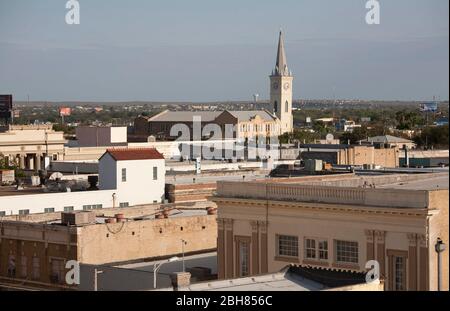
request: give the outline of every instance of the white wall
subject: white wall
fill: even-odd
[[[110,142],[113,143],[126,143],[127,141],[127,127],[111,127],[110,137]]]
[[[106,190],[102,191],[91,191],[69,192],[47,193],[10,196],[6,196],[0,197],[0,212],[6,212],[6,216],[18,214],[20,210],[28,209],[32,213],[43,213],[45,208],[55,208],[55,211],[64,211],[64,206],[73,206],[75,210],[82,210],[84,205],[102,204],[103,208],[112,207],[113,197],[114,190]]]
[[[55,211],[64,211],[64,206],[74,206],[74,210],[82,210],[84,205],[102,204],[103,208],[118,207],[121,202],[128,202],[129,206],[157,203],[161,203],[164,198],[165,178],[165,163],[164,159],[150,160],[120,161],[116,161],[107,153],[99,163],[99,186],[100,190],[94,191],[66,192],[32,194],[28,195],[0,196],[0,212],[6,212],[6,215],[11,215],[18,214],[21,209],[29,209],[31,213],[43,213],[45,208],[55,208]],[[127,172],[127,178],[126,182],[121,182],[121,172],[122,168],[126,168]],[[158,167],[158,179],[153,181],[153,167]]]
[[[124,161],[117,161],[117,173],[116,177],[117,187],[117,202],[129,202],[130,206],[132,204],[161,203],[164,197],[165,179],[165,161],[161,159],[157,160]],[[122,182],[121,173],[122,168],[126,168],[127,181]],[[157,180],[153,180],[153,167],[157,167],[158,175]]]
[[[98,164],[99,180],[99,190],[113,189],[117,189],[117,183],[116,162],[107,152],[100,160]]]

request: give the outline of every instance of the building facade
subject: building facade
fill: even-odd
[[[394,147],[390,148],[376,148],[375,146],[359,145],[328,145],[324,144],[320,145],[313,145],[302,145],[300,155],[303,160],[314,159],[325,161],[325,162],[337,165],[353,165],[357,166],[370,165],[391,168],[399,167],[400,150]]]
[[[6,157],[11,165],[15,165],[22,169],[37,170],[44,169],[47,164],[52,160],[59,160],[63,158],[64,150],[64,145],[66,141],[63,136],[63,132],[57,132],[52,129],[52,125],[10,125],[0,129],[0,156]]]
[[[218,140],[229,139],[238,139],[243,140],[264,137],[270,138],[277,137],[281,134],[281,127],[279,119],[267,111],[263,110],[247,111],[195,111],[191,112],[171,111],[167,110],[150,118],[141,116],[135,119],[135,134],[139,136],[154,136],[162,140],[175,140],[186,141],[214,139]]]
[[[379,263],[381,276],[387,290],[437,290],[438,274],[442,275],[442,290],[448,290],[448,251],[442,254],[442,265],[438,269],[435,245],[439,238],[448,245],[448,174],[440,175],[429,174],[420,177],[408,175],[403,176],[352,178],[324,180],[294,184],[241,182],[219,182],[216,196],[212,199],[218,206],[218,260],[219,278],[226,279],[276,272],[288,264],[317,267],[322,269],[364,272],[368,261],[375,260]]]

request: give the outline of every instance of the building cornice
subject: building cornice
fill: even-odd
[[[336,212],[344,212],[354,214],[383,215],[397,215],[415,217],[422,217],[431,215],[436,213],[438,211],[418,208],[396,208],[368,206],[353,206],[346,204],[340,204],[336,203],[332,204],[322,203],[300,202],[289,202],[283,201],[248,199],[229,198],[219,197],[214,197],[212,202],[219,203],[225,203],[228,205],[235,205],[241,208],[249,208],[253,206],[263,207],[280,208],[317,211]]]

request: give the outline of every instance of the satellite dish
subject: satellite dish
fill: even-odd
[[[334,136],[330,133],[326,135],[326,142],[329,144],[331,144],[334,139]]]
[[[63,174],[59,172],[55,172],[51,174],[49,178],[51,180],[61,180],[63,176]]]

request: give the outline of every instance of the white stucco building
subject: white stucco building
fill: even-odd
[[[108,149],[99,160],[99,190],[88,191],[43,193],[36,189],[32,191],[18,191],[0,192],[0,216],[9,215],[64,211],[97,209],[104,208],[133,206],[146,204],[161,203],[164,199],[165,175],[165,161],[163,155],[153,148],[122,148],[120,149]]]

